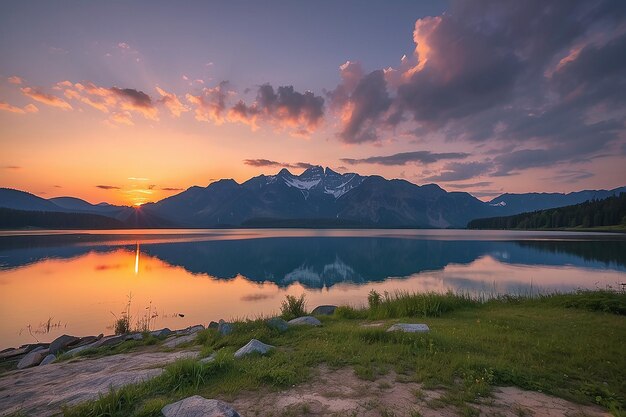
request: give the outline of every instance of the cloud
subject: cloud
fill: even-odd
[[[190,110],[184,105],[182,103],[176,95],[172,93],[169,93],[162,89],[157,86],[156,89],[162,98],[158,102],[164,105],[170,112],[173,116],[178,117],[184,112]]]
[[[230,93],[227,88],[228,82],[224,81],[212,88],[203,88],[201,94],[198,95],[186,94],[186,100],[195,106],[195,118],[199,121],[212,122],[218,125],[224,124],[225,118],[225,114],[227,106],[226,101]]]
[[[20,89],[24,95],[31,98],[36,101],[40,102],[47,105],[60,108],[64,110],[71,110],[72,106],[64,100],[56,96],[49,94],[45,93],[38,88],[28,87],[24,87]]]
[[[106,190],[120,190],[121,188],[117,186],[107,185],[97,185],[94,187]]]
[[[17,76],[11,76],[7,78],[8,82],[12,84],[19,85],[23,83],[23,79],[21,77]]]
[[[39,110],[35,105],[31,104],[29,104],[23,107],[19,107],[11,105],[5,102],[0,101],[0,110],[6,111],[18,114],[35,113],[39,111]]]
[[[340,67],[341,83],[333,90],[326,93],[332,110],[339,122],[339,139],[350,144],[377,141],[384,135],[394,135],[395,129],[402,124],[421,141],[489,142],[489,148],[502,151],[493,153],[494,175],[511,175],[522,170],[592,159],[610,149],[618,149],[626,140],[626,9],[621,2],[610,0],[587,1],[581,0],[546,2],[535,0],[521,2],[514,0],[453,0],[443,15],[417,19],[412,36],[416,47],[411,55],[403,57],[397,66],[367,72],[357,63],[349,61]],[[446,178],[461,175],[448,172]]]
[[[133,113],[138,113],[147,119],[157,121],[158,119],[158,110],[154,102],[150,96],[144,92],[133,88],[103,87],[90,82],[80,83],[73,83],[69,81],[64,81],[56,84],[55,88],[64,91],[64,96],[71,100],[75,100],[88,105],[102,112],[111,114],[109,121],[118,124],[133,125]]]
[[[333,91],[326,93],[331,102],[331,108],[338,113],[340,122],[340,131],[338,135],[343,142],[350,143],[360,143],[378,140],[378,128],[396,124],[400,121],[401,115],[393,105],[393,100],[388,91],[384,70],[377,70],[365,75],[360,63],[348,61],[340,67],[341,82]]]
[[[444,182],[465,180],[473,178],[477,176],[485,174],[493,169],[493,164],[490,162],[469,162],[465,163],[457,162],[451,162],[445,164],[439,174],[423,178],[427,181],[440,181]]]
[[[470,155],[466,153],[435,153],[428,151],[415,151],[411,152],[406,152],[385,156],[376,156],[360,159],[343,158],[341,161],[349,164],[374,164],[391,166],[398,165],[405,165],[412,162],[423,164],[428,164],[436,162],[440,160],[453,159],[462,159],[466,158]]]
[[[161,190],[164,191],[182,191],[183,189],[184,188],[168,187],[162,187]]]
[[[298,169],[307,169],[312,167],[315,165],[308,163],[302,162],[290,163],[280,162],[264,159],[245,159],[244,164],[256,167],[282,167]]]
[[[290,130],[292,134],[307,135],[311,133],[321,124],[324,114],[324,98],[309,91],[302,93],[295,91],[294,86],[280,86],[276,89],[268,83],[258,87],[255,103],[247,106],[244,101],[240,101],[230,109],[228,115],[230,120],[242,122],[256,128],[258,121],[264,120],[280,130]]]
[[[2,169],[11,170],[19,170],[23,168],[21,166],[13,165],[5,165],[7,166],[2,166]]]

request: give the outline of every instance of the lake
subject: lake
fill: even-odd
[[[286,294],[306,294],[309,309],[321,304],[364,305],[369,291],[459,291],[486,296],[501,294],[533,294],[556,291],[565,292],[583,288],[620,288],[626,284],[626,235],[593,233],[453,230],[243,230],[193,230],[40,231],[0,231],[0,349],[38,341],[50,341],[63,333],[81,336],[112,332],[112,324],[130,301],[132,317],[154,316],[152,327],[177,329],[213,320],[250,317],[277,313]]]

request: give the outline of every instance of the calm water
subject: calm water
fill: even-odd
[[[61,334],[85,335],[111,332],[114,314],[119,315],[132,294],[131,311],[136,318],[144,315],[147,307],[157,313],[153,327],[181,328],[222,318],[250,317],[277,312],[285,294],[306,294],[310,308],[320,304],[364,304],[368,291],[462,291],[488,294],[570,291],[580,288],[618,287],[626,281],[626,235],[583,233],[410,230],[141,230],[101,232],[0,232],[0,348],[38,341],[49,341]]]

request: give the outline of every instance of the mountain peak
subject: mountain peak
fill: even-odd
[[[306,169],[300,176],[307,176],[321,175],[325,172],[323,167],[318,165],[319,166],[313,166]]]
[[[293,174],[286,168],[282,168],[277,175],[280,176],[292,176]]]
[[[329,167],[326,167],[325,170],[325,175],[328,176],[339,176],[342,175],[338,173],[333,170]]]

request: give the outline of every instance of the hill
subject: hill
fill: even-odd
[[[538,229],[571,228],[579,227],[584,228],[626,225],[626,193],[622,193],[618,196],[614,196],[601,200],[591,200],[583,203],[552,209],[519,214],[511,216],[476,219],[469,222],[467,227],[471,229]]]

